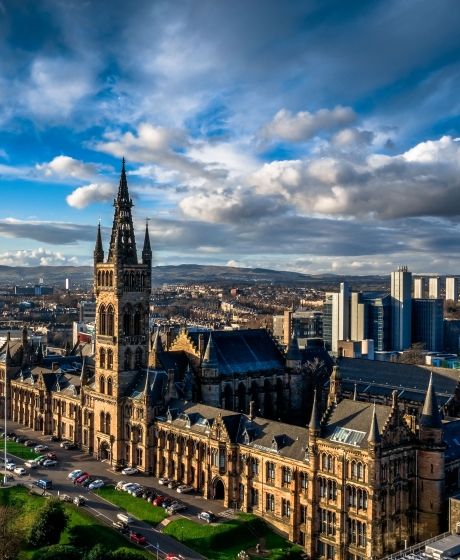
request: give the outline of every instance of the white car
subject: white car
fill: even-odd
[[[49,450],[49,447],[45,445],[41,444],[34,446],[34,450],[37,454],[38,453],[44,452]]]
[[[56,465],[59,463],[55,460],[49,459],[47,459],[43,462],[42,466],[47,467],[51,467]]]
[[[121,481],[118,482],[115,487],[116,490],[122,490],[123,486],[127,483],[126,482],[121,480]]]
[[[134,487],[134,483],[125,483],[124,485],[123,483],[122,490],[127,492],[133,485]]]
[[[138,473],[139,472],[137,468],[133,467],[128,467],[122,470],[122,474],[127,475],[133,475]]]
[[[141,485],[137,483],[134,483],[128,488],[127,493],[133,495],[134,492],[138,490],[141,486]]]
[[[177,487],[176,491],[179,493],[187,493],[193,491],[193,486],[187,485],[181,485]]]
[[[70,472],[67,477],[68,479],[75,480],[80,476],[82,475],[84,471],[80,470],[75,470],[71,472]]]
[[[24,463],[24,464],[27,468],[32,469],[37,468],[38,465],[37,464],[34,460],[29,460]]]
[[[27,474],[27,472],[25,468],[23,467],[16,467],[13,472],[18,475],[21,476],[23,476]]]
[[[98,479],[93,482],[89,484],[88,488],[91,490],[100,488],[104,486],[104,481],[100,480],[102,479]]]
[[[5,465],[6,470],[11,471],[12,471],[16,468],[16,464],[13,462],[7,462]]]
[[[167,477],[160,477],[158,481],[160,485],[164,485],[166,486],[170,483],[172,479],[171,479]]]

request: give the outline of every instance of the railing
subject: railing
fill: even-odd
[[[437,541],[451,534],[450,532],[446,532],[434,537],[420,543],[418,543],[398,552],[392,554],[383,558],[383,560],[394,560],[404,558],[406,555],[423,551],[427,545]]]

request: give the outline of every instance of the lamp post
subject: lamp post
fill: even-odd
[[[3,483],[6,484],[7,482],[6,464],[7,462],[7,373],[6,364],[5,362],[4,379],[4,470],[5,468]]]

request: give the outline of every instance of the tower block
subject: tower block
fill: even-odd
[[[140,370],[146,369],[148,361],[148,332],[149,298],[151,290],[151,275],[152,255],[147,224],[141,262],[138,258],[131,210],[133,205],[128,190],[124,158],[123,160],[118,194],[114,202],[115,209],[110,244],[106,261],[104,257],[100,226],[99,225],[94,253],[94,291],[96,298],[96,360],[94,393],[95,449],[99,458],[110,458],[111,462],[120,462],[124,460],[122,400],[127,390],[134,382]],[[110,453],[107,448],[107,439],[110,447]]]

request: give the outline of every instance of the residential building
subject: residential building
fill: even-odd
[[[458,301],[459,289],[459,283],[457,277],[446,277],[446,281],[445,298],[446,300],[450,300],[456,302]]]

